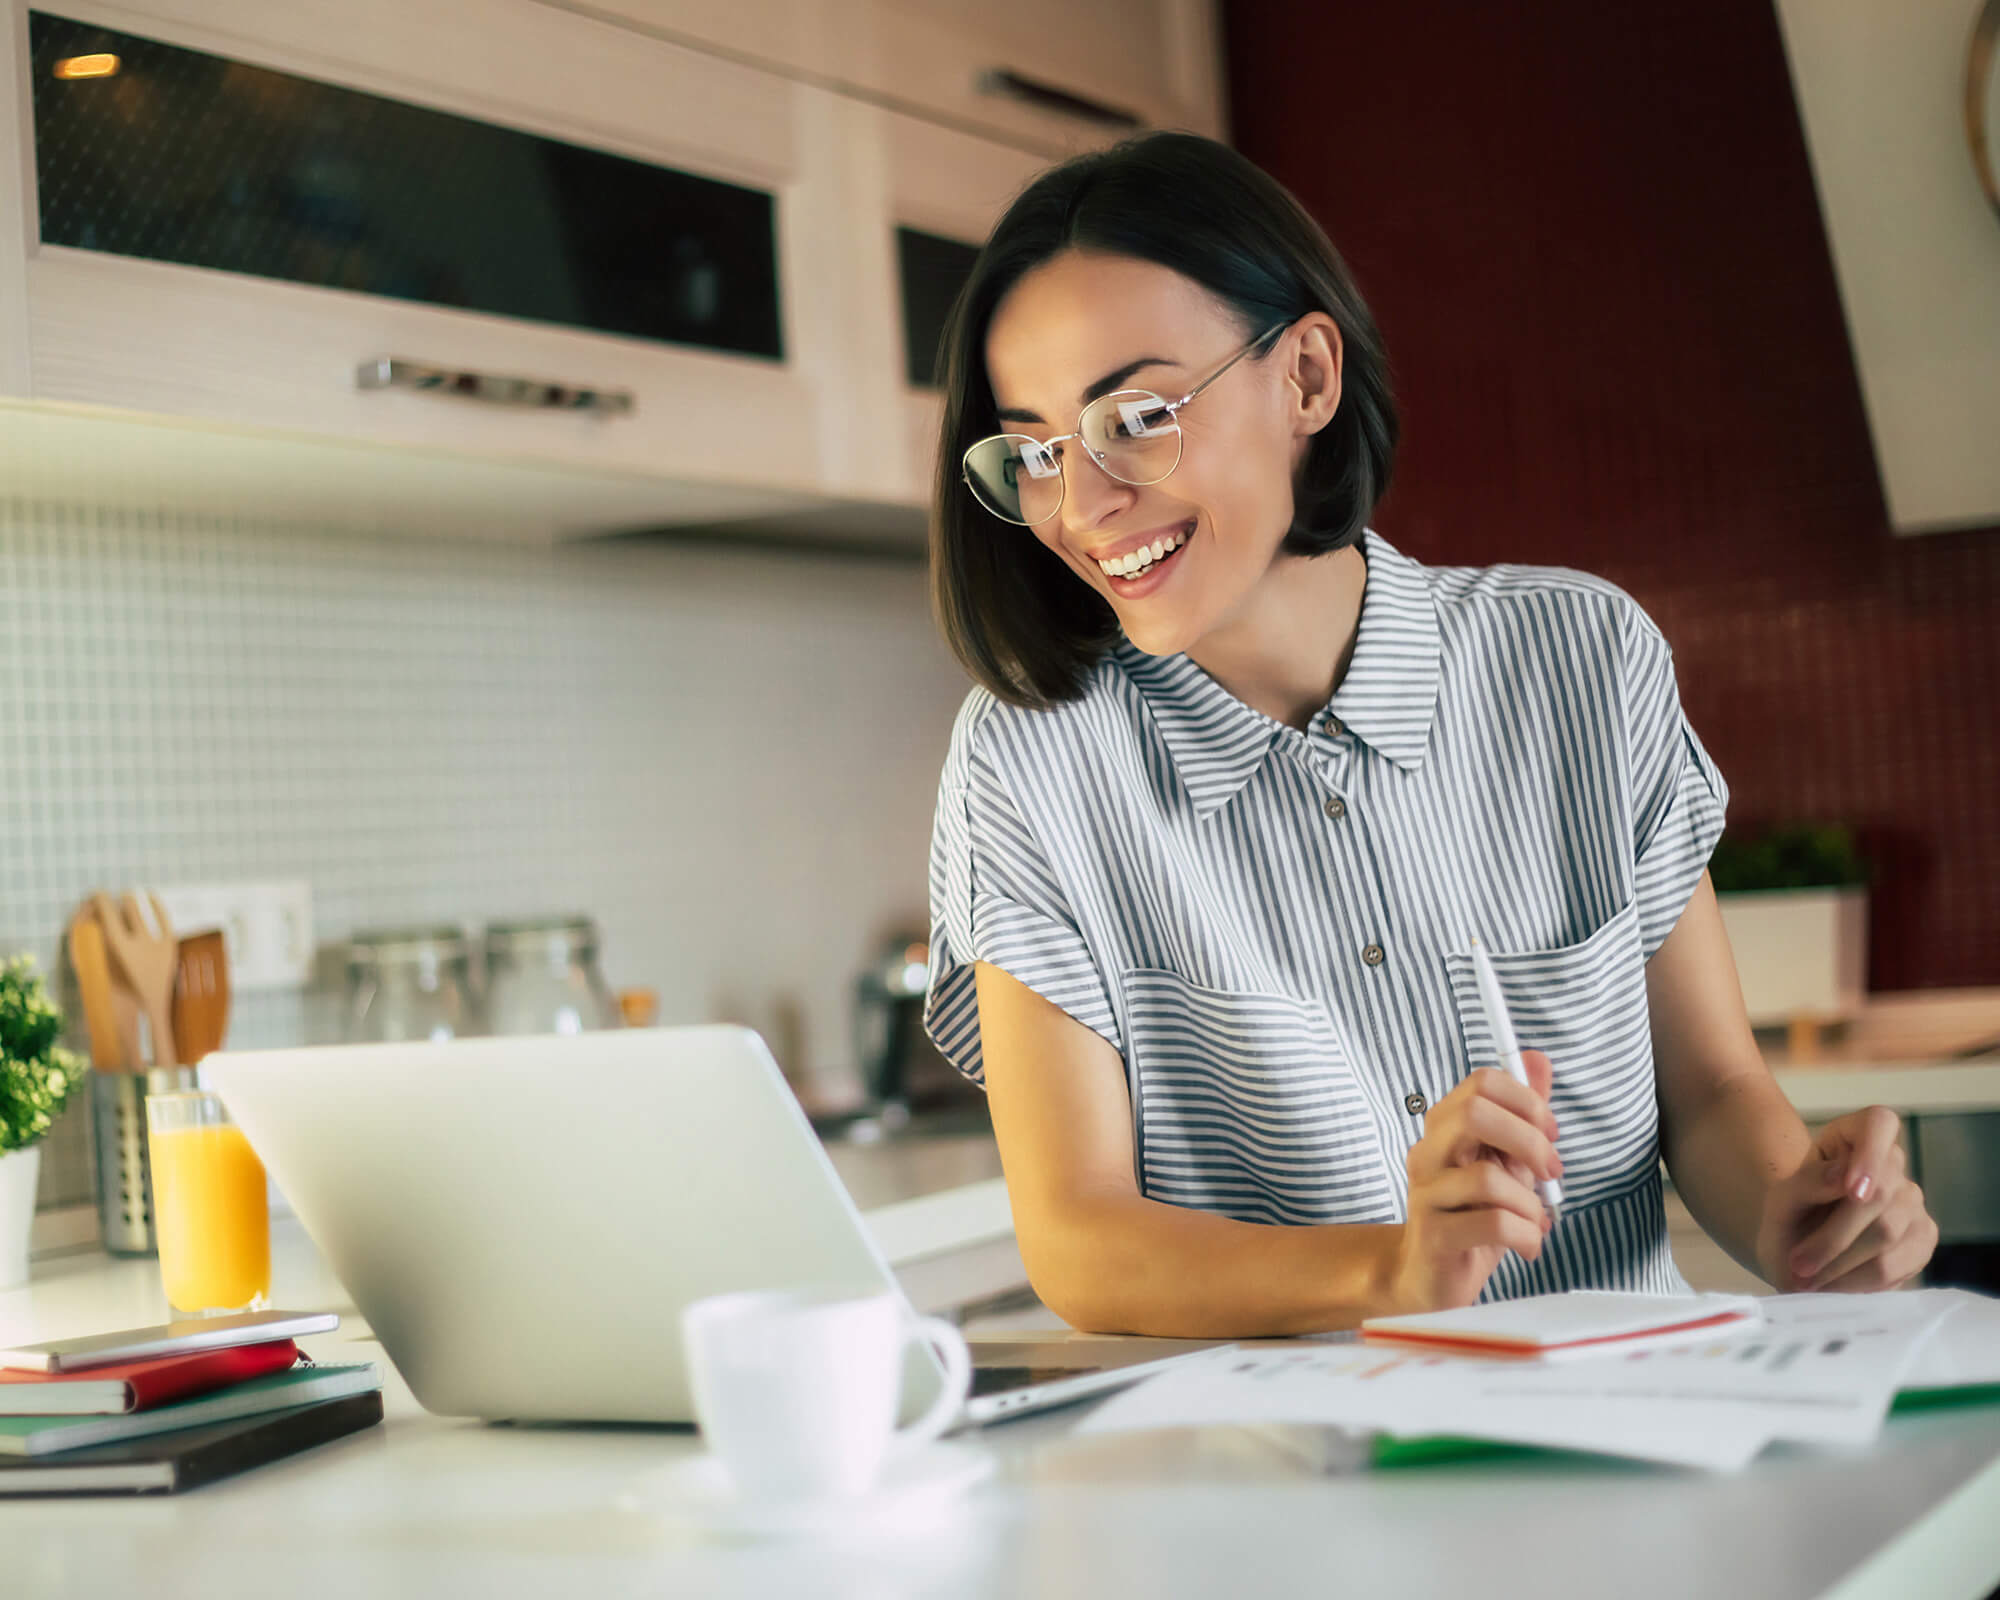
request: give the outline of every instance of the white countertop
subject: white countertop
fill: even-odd
[[[1862,1107],[1881,1103],[1903,1116],[1933,1116],[2000,1111],[2000,1062],[1914,1062],[1909,1063],[1831,1064],[1807,1067],[1774,1068],[1773,1077],[1801,1116],[1809,1122],[1824,1121]]]
[[[2000,988],[1901,991],[1869,995],[1862,1009],[1846,1022],[1828,1029],[1810,1060],[1796,1059],[1776,1035],[1769,1035],[1764,1056],[1782,1090],[1807,1121],[1823,1120],[1872,1104],[1884,1104],[1904,1115],[1947,1115],[2000,1110],[2000,1052],[1973,1059],[1957,1059],[1958,1051],[2000,1039]]]
[[[874,1143],[830,1141],[826,1152],[881,1251],[920,1310],[940,1312],[1025,1291],[1028,1279],[1014,1239],[1012,1217],[996,1144],[990,1133],[956,1133],[944,1136],[916,1134]],[[50,1262],[99,1238],[94,1205],[44,1212],[37,1220],[36,1247]],[[274,1224],[292,1224],[292,1212],[274,1192]]]
[[[1785,1453],[1732,1478],[1543,1458],[1319,1477],[1251,1430],[1213,1429],[1095,1439],[1070,1437],[1077,1411],[1044,1415],[972,1436],[996,1455],[998,1472],[948,1523],[894,1537],[727,1543],[636,1507],[633,1495],[700,1443],[685,1431],[631,1428],[516,1428],[429,1417],[388,1369],[386,1425],[180,1498],[0,1502],[0,1588],[13,1600],[60,1596],[236,1597],[477,1596],[881,1596],[1020,1597],[1284,1595],[1468,1595],[1686,1600],[1693,1595],[1977,1600],[2000,1576],[2000,1408],[1971,1408],[1894,1418],[1876,1448],[1859,1458]],[[155,1262],[84,1256],[43,1264],[28,1288],[0,1295],[0,1336],[11,1340],[154,1322],[164,1314]],[[338,1305],[346,1301],[293,1223],[276,1233],[276,1299],[287,1306]],[[307,1345],[319,1360],[386,1359],[353,1325]]]

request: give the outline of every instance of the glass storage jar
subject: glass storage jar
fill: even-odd
[[[348,962],[348,999],[343,1036],[350,1042],[441,1041],[482,1031],[470,978],[470,948],[462,928],[450,925],[358,931],[350,939]]]
[[[597,968],[598,933],[592,918],[578,915],[490,923],[485,932],[485,1007],[487,1024],[494,1035],[569,1034],[623,1026],[619,1008]]]

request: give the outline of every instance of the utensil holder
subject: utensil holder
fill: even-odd
[[[148,1094],[196,1088],[195,1069],[182,1067],[135,1073],[92,1072],[92,1118],[101,1242],[107,1253],[120,1256],[143,1256],[157,1254],[151,1190],[145,1099]]]

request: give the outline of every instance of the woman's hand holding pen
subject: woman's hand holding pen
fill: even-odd
[[[1868,1291],[1899,1287],[1926,1266],[1938,1240],[1938,1228],[1926,1210],[1920,1188],[1908,1178],[1899,1117],[1885,1107],[1873,1106],[1837,1119],[1819,1130],[1797,1171],[1775,1182],[1767,1192],[1757,1244],[1758,1261],[1768,1281],[1783,1291]]]
[[[1475,1301],[1506,1251],[1512,1249],[1530,1261],[1538,1257],[1551,1222],[1534,1185],[1560,1175],[1563,1166],[1554,1146],[1558,1129],[1548,1104],[1552,1066],[1544,1053],[1525,1049],[1521,1054],[1531,1082],[1525,1087],[1497,1068],[1476,1070],[1427,1112],[1422,1139],[1408,1152],[1409,1202],[1391,1293],[1399,1310],[1422,1311],[1462,1306]]]

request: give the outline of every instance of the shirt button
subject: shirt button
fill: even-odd
[[[1362,953],[1362,958],[1367,965],[1374,966],[1379,966],[1385,958],[1385,952],[1379,944],[1370,943]]]
[[[1344,723],[1336,717],[1330,716],[1326,719],[1325,730],[1328,737],[1337,738],[1344,733]]]
[[[1327,798],[1324,807],[1325,814],[1331,819],[1338,820],[1344,816],[1346,808],[1343,800],[1338,795]]]
[[[1422,1116],[1428,1108],[1428,1102],[1423,1094],[1414,1091],[1406,1095],[1404,1102],[1407,1111],[1413,1116]]]

